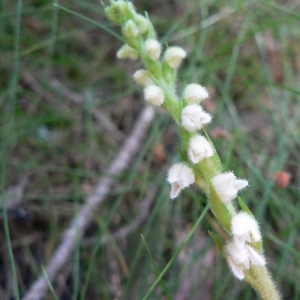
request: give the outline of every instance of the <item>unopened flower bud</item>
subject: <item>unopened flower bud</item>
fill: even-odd
[[[183,60],[186,56],[187,55],[185,50],[183,48],[175,46],[176,47],[170,47],[166,50],[164,55],[164,59],[168,64],[171,68],[176,69],[178,68]]]
[[[144,47],[146,54],[150,59],[155,60],[159,59],[161,52],[161,45],[157,40],[153,39],[148,39],[150,40],[146,40],[144,44]]]
[[[133,76],[137,83],[138,83],[144,86],[153,85],[153,82],[150,77],[148,71],[141,69],[136,71]]]
[[[131,1],[126,1],[120,0],[122,1],[111,1],[111,5],[105,8],[105,13],[109,20],[115,23],[121,24],[124,19],[127,19],[132,17],[135,13],[135,9]]]
[[[134,21],[130,20],[129,20],[124,24],[123,29],[123,33],[126,38],[131,39],[135,38],[139,35],[139,31],[137,27],[137,26]]]
[[[184,91],[183,97],[187,102],[189,104],[197,104],[201,103],[204,99],[208,98],[209,95],[206,89],[202,86],[198,84],[189,84]]]
[[[145,87],[144,92],[144,96],[146,101],[156,106],[161,106],[162,103],[163,105],[164,99],[164,94],[162,90],[162,89],[155,85],[149,85]]]
[[[200,135],[195,135],[197,136],[192,137],[190,141],[189,146],[188,154],[189,158],[194,164],[198,163],[204,159],[212,156],[214,152],[212,147],[208,140],[204,137]]]
[[[134,19],[135,22],[137,26],[138,30],[140,34],[145,34],[148,30],[149,26],[149,22],[148,19],[139,14],[137,14]]]
[[[126,44],[125,44],[118,50],[117,54],[117,58],[122,59],[126,59],[126,58],[134,60],[137,60],[139,57],[139,52],[133,48]]]

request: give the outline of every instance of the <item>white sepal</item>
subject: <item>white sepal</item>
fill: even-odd
[[[171,191],[170,198],[173,199],[177,197],[181,191],[183,189],[194,183],[195,179],[195,177],[192,169],[187,166],[183,163],[177,163],[170,168],[168,175],[167,180],[171,185]]]
[[[211,157],[213,155],[214,151],[211,145],[207,139],[204,136],[198,135],[195,136],[190,139],[188,154],[190,160],[195,164],[201,161],[205,158]]]
[[[206,88],[198,84],[190,84],[185,88],[183,96],[185,100],[186,100],[188,104],[199,104],[209,96],[208,92]]]
[[[156,106],[161,106],[162,103],[163,105],[164,99],[164,94],[161,88],[155,85],[149,85],[145,87],[144,92],[144,96],[146,101]]]
[[[218,195],[223,203],[227,203],[236,198],[237,195],[239,190],[243,189],[244,187],[248,186],[248,182],[247,180],[237,179],[235,175],[231,172],[226,172],[228,173],[223,173],[216,176],[212,179],[212,183]]]

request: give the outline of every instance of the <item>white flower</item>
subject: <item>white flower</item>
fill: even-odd
[[[139,35],[139,31],[137,26],[134,21],[130,20],[129,20],[124,24],[123,29],[123,33],[125,37],[130,39],[135,38]]]
[[[198,84],[190,84],[185,88],[183,96],[186,100],[188,104],[198,104],[207,98],[208,98],[209,95],[206,88]]]
[[[176,69],[179,67],[182,61],[186,56],[187,55],[186,51],[182,48],[177,46],[173,47],[170,47],[166,50],[164,55],[164,59],[168,64],[171,68]]]
[[[211,145],[208,140],[204,137],[200,135],[195,135],[197,136],[192,137],[190,141],[189,146],[188,154],[191,161],[195,164],[201,161],[205,158],[211,157],[213,155],[214,151]]]
[[[126,59],[126,58],[134,60],[137,60],[139,58],[139,54],[138,51],[126,44],[125,44],[118,50],[117,54],[117,58],[122,59]]]
[[[244,247],[240,248],[236,247],[234,240],[226,245],[226,248],[228,256],[227,259],[230,267],[233,273],[237,278],[241,280],[244,279],[244,270],[250,268],[250,264],[255,265],[263,266],[266,263],[264,257],[260,254],[253,248],[251,246],[245,245]]]
[[[193,104],[185,107],[182,112],[182,124],[185,129],[191,132],[201,129],[203,125],[209,123],[212,119],[211,115],[204,111],[200,105]]]
[[[160,106],[164,101],[164,95],[162,89],[155,85],[149,85],[145,87],[144,92],[144,96],[146,101],[156,106]]]
[[[257,222],[254,218],[247,213],[245,212],[240,212],[233,217],[231,223],[231,227],[232,233],[234,237],[235,243],[238,248],[240,248],[244,247],[245,243],[246,242],[252,243],[251,242],[252,238],[254,242],[257,242],[261,240],[261,236],[258,223]]]
[[[248,186],[248,182],[247,180],[237,179],[235,175],[231,172],[227,172],[227,173],[220,174],[216,176],[212,179],[212,183],[216,191],[216,192],[222,201],[223,203],[227,203],[234,199],[237,195],[239,190],[243,189],[244,187]]]
[[[195,177],[192,169],[182,163],[177,163],[171,167],[169,171],[167,180],[171,185],[171,191],[170,198],[173,199],[177,197],[182,189],[183,189],[194,183],[195,179]]]
[[[159,59],[161,52],[161,45],[157,40],[153,39],[148,39],[150,40],[146,40],[144,44],[145,51],[147,55],[150,59],[155,60]]]
[[[136,71],[133,76],[137,83],[138,83],[144,86],[151,85],[153,85],[153,82],[150,77],[148,71],[141,69]]]

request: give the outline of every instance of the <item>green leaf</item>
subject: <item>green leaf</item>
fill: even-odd
[[[221,239],[213,232],[208,230],[209,235],[211,236],[219,250],[220,250],[221,253],[223,253],[223,249],[224,245]]]
[[[243,201],[241,197],[238,196],[238,201],[243,211],[254,217],[253,213],[251,211],[246,205]]]

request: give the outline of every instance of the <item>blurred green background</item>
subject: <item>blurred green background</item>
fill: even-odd
[[[62,233],[110,164],[131,130],[140,111],[145,106],[141,88],[132,79],[133,72],[141,66],[140,62],[118,61],[114,55],[122,44],[110,31],[119,34],[120,30],[105,18],[102,5],[97,1],[59,1],[65,9],[56,7],[48,0],[1,1],[0,44],[0,150],[2,203],[0,216],[3,226],[0,235],[0,299],[16,299],[24,294],[41,273],[41,265],[46,265],[62,237]],[[182,46],[189,53],[179,73],[178,94],[187,83],[199,83],[209,88],[210,98],[204,106],[215,118],[207,128],[223,161],[225,170],[233,170],[239,177],[249,179],[250,185],[241,195],[260,222],[269,268],[285,299],[300,299],[300,239],[299,235],[300,217],[300,103],[300,5],[299,1],[218,1],[202,0],[172,1],[142,0],[134,2],[139,12],[147,11],[163,43]],[[205,196],[194,188],[185,190],[176,201],[169,201],[169,185],[164,181],[169,166],[180,159],[177,152],[179,142],[177,129],[168,115],[157,109],[155,120],[146,136],[140,152],[128,170],[120,176],[96,215],[94,221],[76,247],[72,260],[62,269],[53,285],[58,299],[143,299],[160,272],[170,260],[201,214],[206,204]],[[149,299],[257,299],[256,295],[249,285],[234,279],[221,255],[206,231],[222,232],[209,211],[189,242],[183,249]],[[109,233],[113,234],[126,226],[141,214],[140,205],[151,188],[157,193],[143,223],[123,238],[100,245],[101,238]],[[54,299],[50,291],[44,299]]]

